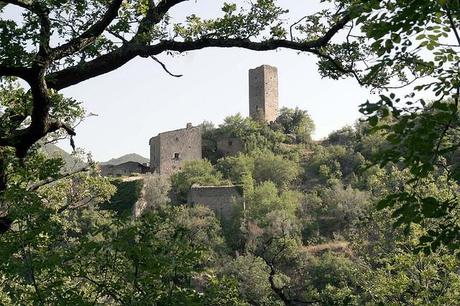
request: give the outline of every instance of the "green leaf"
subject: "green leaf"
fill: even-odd
[[[439,202],[436,198],[432,197],[429,197],[422,199],[422,205],[421,210],[424,216],[428,218],[438,218],[444,215],[445,215],[445,211],[444,211],[441,206],[443,204]]]
[[[368,119],[370,125],[374,127],[375,126],[377,125],[379,120],[378,116],[373,116]]]

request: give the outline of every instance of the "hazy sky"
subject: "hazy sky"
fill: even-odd
[[[332,131],[349,124],[353,124],[359,116],[358,106],[368,98],[368,92],[360,87],[353,79],[337,81],[322,78],[318,75],[315,56],[284,50],[269,52],[256,52],[239,49],[206,49],[172,57],[165,55],[158,56],[172,72],[185,75],[181,78],[174,78],[165,73],[159,65],[150,59],[135,59],[118,70],[63,90],[66,95],[71,96],[83,102],[86,110],[99,115],[89,118],[77,128],[76,144],[91,152],[96,160],[102,161],[128,153],[137,153],[149,157],[148,140],[163,131],[185,127],[187,121],[196,125],[206,120],[219,125],[226,116],[238,113],[248,116],[248,70],[263,64],[277,66],[279,73],[279,88],[280,106],[297,107],[307,110],[315,121],[316,127],[315,138],[322,138]],[[212,16],[216,14],[224,1],[208,0],[198,0],[182,4],[171,14],[177,21],[187,14],[194,13],[204,16]],[[280,0],[279,3],[291,9],[290,18],[294,20],[319,8],[316,0]],[[70,149],[68,142],[59,144],[66,150]]]

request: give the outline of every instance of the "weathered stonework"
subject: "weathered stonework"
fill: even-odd
[[[276,67],[265,65],[249,70],[249,116],[255,120],[262,120],[268,122],[274,122],[278,115],[278,71]]]
[[[245,209],[244,204],[243,190],[242,186],[201,186],[193,185],[188,194],[187,204],[192,205],[203,205],[213,210],[217,217],[222,220],[230,220],[237,212]]]
[[[161,133],[150,139],[149,143],[150,147],[150,170],[161,175],[169,176],[174,173],[180,170],[184,161],[195,160],[202,159],[202,140],[200,128],[187,123],[187,128]],[[260,120],[270,122],[274,121],[278,115],[278,75],[277,68],[268,65],[265,65],[249,70],[249,112],[251,117],[256,120]],[[219,155],[224,156],[234,155],[244,150],[244,145],[241,139],[233,137],[225,137],[217,140],[216,145],[216,150]]]
[[[149,171],[149,167],[145,165],[141,164],[137,162],[129,161],[131,162],[127,162],[117,165],[101,165],[100,168],[102,177],[103,176],[120,176],[131,175],[135,173],[145,173]]]
[[[241,139],[240,138],[232,137],[226,137],[217,140],[217,150],[220,156],[232,156],[236,155],[244,149],[244,145]]]
[[[190,124],[187,124],[187,128],[161,133],[154,137],[149,140],[150,147],[150,161],[151,171],[168,176],[181,169],[184,161],[197,160],[202,159],[202,144],[201,131],[200,127],[194,127]]]

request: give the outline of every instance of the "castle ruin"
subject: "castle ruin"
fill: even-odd
[[[131,161],[129,161],[124,163],[116,165],[109,164],[105,165],[100,165],[99,167],[102,176],[117,176],[132,175],[136,173],[141,174],[146,173],[149,171],[149,167],[145,164],[140,164],[142,163]]]
[[[174,173],[180,170],[184,161],[194,160],[198,160],[202,158],[202,140],[200,127],[193,127],[189,122],[186,128],[161,133],[150,139],[149,143],[150,147],[150,171],[163,175],[169,176]],[[269,123],[274,121],[278,115],[278,72],[276,67],[265,65],[249,70],[249,114],[252,119]],[[217,141],[217,151],[224,156],[231,155],[235,155],[244,149],[243,143],[239,138],[231,137],[225,137]]]
[[[234,156],[238,154],[240,152],[244,150],[244,144],[242,140],[240,138],[236,137],[221,137],[223,138],[217,140],[216,146],[217,148],[217,152],[222,156]]]
[[[245,209],[243,187],[235,185],[227,186],[203,186],[193,185],[188,194],[187,203],[192,206],[199,204],[209,208],[215,213],[218,219],[227,221],[232,219],[237,213],[237,212]]]
[[[193,127],[191,123],[188,123],[185,129],[180,129],[161,133],[150,139],[149,143],[150,147],[150,162],[151,172],[155,172],[161,175],[168,176],[180,170],[184,161],[197,160],[202,159],[202,146],[201,127]]]
[[[265,65],[249,70],[249,116],[255,120],[270,122],[275,121],[278,115],[278,71],[276,67]]]

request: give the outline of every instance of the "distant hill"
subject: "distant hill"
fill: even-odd
[[[142,164],[144,163],[148,163],[149,161],[150,160],[140,155],[135,153],[130,153],[132,154],[127,154],[117,158],[110,159],[109,161],[99,163],[102,165],[118,165],[129,161],[138,162]]]
[[[79,160],[64,150],[53,144],[45,144],[42,148],[46,153],[48,155],[51,157],[60,157],[64,160],[65,164],[65,168],[68,170],[75,170],[83,167],[87,164]]]

